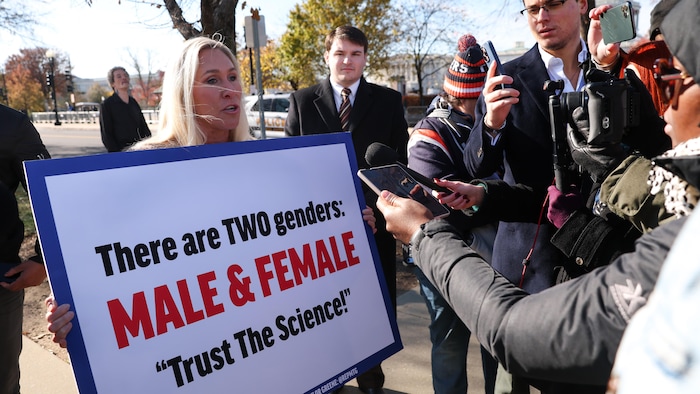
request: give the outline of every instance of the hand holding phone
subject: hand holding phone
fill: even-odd
[[[600,25],[603,36],[603,40],[605,44],[611,44],[629,40],[636,37],[636,31],[634,23],[634,16],[631,2],[627,1],[615,7],[609,9],[600,15]]]
[[[450,212],[448,208],[442,204],[427,190],[399,165],[395,164],[358,170],[358,175],[378,196],[382,190],[387,190],[400,197],[412,199],[421,203],[429,209],[435,218],[440,218],[448,216]]]
[[[504,75],[504,72],[502,64],[494,47],[492,42],[490,40],[485,42],[483,46],[484,50],[484,56],[486,61],[489,68],[496,67],[496,75]],[[510,86],[506,84],[501,84],[495,89],[500,89],[509,88]]]
[[[446,193],[451,193],[451,190],[439,186],[430,179],[408,167],[399,161],[399,157],[396,151],[388,146],[379,142],[373,142],[367,149],[365,155],[365,159],[370,166],[374,167],[385,166],[391,164],[399,165],[403,170],[424,186],[433,190]]]
[[[16,274],[11,276],[5,277],[5,273],[11,269],[17,266],[17,264],[13,263],[7,263],[4,262],[0,263],[0,282],[11,283],[15,281],[20,275],[19,273]]]

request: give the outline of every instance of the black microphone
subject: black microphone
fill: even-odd
[[[367,149],[365,155],[365,159],[370,166],[374,167],[394,164],[398,165],[413,177],[416,181],[433,190],[446,193],[452,193],[453,191],[445,187],[440,186],[433,182],[433,180],[411,169],[399,161],[399,156],[395,150],[384,144],[377,142],[373,142]]]

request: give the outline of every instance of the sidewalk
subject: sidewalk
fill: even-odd
[[[59,127],[53,123],[49,122],[38,122],[34,124],[35,128],[41,133],[42,130],[48,131],[53,130],[61,130],[67,128],[73,129],[88,130],[95,130],[99,132],[100,128],[99,123],[69,123],[63,122]]]
[[[385,390],[387,394],[428,394],[433,392],[432,387],[430,367],[430,344],[428,326],[430,322],[426,306],[417,288],[405,293],[398,298],[397,316],[400,334],[405,348],[382,363],[386,377]],[[25,337],[23,342],[24,348],[20,360],[22,377],[21,386],[23,394],[73,394],[77,393],[70,365],[66,363],[31,340]],[[484,393],[479,346],[472,336],[468,356],[468,365],[469,393]],[[361,394],[354,379],[343,388],[342,394]]]

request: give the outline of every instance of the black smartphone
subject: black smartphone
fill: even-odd
[[[19,264],[14,263],[10,263],[0,262],[0,282],[12,283],[13,282],[20,276],[20,274],[16,274],[8,277],[5,276],[5,273],[11,269],[15,267]]]
[[[636,37],[636,31],[634,23],[634,11],[631,2],[627,1],[615,7],[609,9],[600,16],[600,24],[603,36],[604,44],[616,43],[629,40]]]
[[[382,190],[387,190],[401,197],[410,198],[421,203],[429,209],[435,218],[440,218],[448,216],[450,212],[448,208],[442,204],[425,188],[400,166],[395,164],[358,170],[358,175],[362,181],[367,184],[378,196]]]
[[[504,72],[502,64],[494,47],[492,42],[490,40],[485,42],[483,46],[485,59],[489,68],[496,67],[496,75],[504,75]],[[502,89],[510,86],[505,84],[501,84],[496,87]]]

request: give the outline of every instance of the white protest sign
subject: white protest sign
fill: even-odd
[[[324,135],[28,162],[26,168],[30,195],[53,292],[59,303],[70,303],[77,316],[67,342],[80,393],[168,392],[189,393],[248,392],[326,393],[401,349],[396,324],[369,227],[362,221],[361,210],[364,205],[349,133]]]

